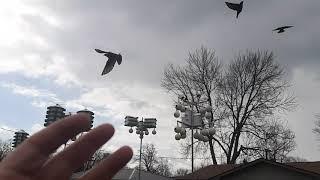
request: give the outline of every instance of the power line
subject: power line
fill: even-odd
[[[173,159],[192,159],[192,158],[182,157],[177,157],[163,156],[159,156],[156,158],[160,158]],[[207,158],[194,158],[195,159],[209,159]],[[137,154],[136,156],[138,156]]]
[[[174,159],[193,159],[191,158],[177,157],[161,156],[157,158],[161,158]],[[209,159],[207,158],[192,158],[195,159]]]

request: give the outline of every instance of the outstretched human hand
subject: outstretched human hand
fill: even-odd
[[[0,180],[69,180],[73,172],[77,169],[91,157],[97,149],[107,142],[111,138],[114,133],[114,128],[108,124],[101,125],[91,130],[62,151],[53,156],[52,154],[60,146],[76,135],[89,129],[90,125],[90,121],[88,116],[83,114],[78,114],[58,121],[54,123],[30,137],[21,144],[2,161],[0,163]],[[127,146],[124,146],[105,159],[81,177],[79,180],[107,180],[112,178],[121,168],[125,166],[132,157],[133,153],[131,148]]]

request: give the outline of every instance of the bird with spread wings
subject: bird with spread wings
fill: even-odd
[[[287,29],[295,26],[281,26],[283,27],[279,27],[275,29],[272,30],[275,31],[279,31],[276,33],[281,33],[285,32],[285,29]]]
[[[108,57],[108,61],[107,61],[105,66],[103,70],[101,75],[104,75],[108,73],[113,69],[116,62],[117,62],[119,66],[120,65],[122,61],[122,57],[121,54],[116,54],[111,52],[107,52],[99,49],[95,49],[95,50],[97,53],[101,53],[105,55],[104,56]]]
[[[242,10],[243,6],[243,2],[242,0],[239,4],[227,2],[225,2],[228,7],[233,10],[237,11],[237,16],[236,17],[237,19]]]

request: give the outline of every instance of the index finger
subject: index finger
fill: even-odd
[[[40,131],[29,138],[19,145],[14,152],[13,152],[4,160],[7,167],[13,169],[18,172],[26,174],[32,174],[42,166],[48,158],[48,156],[52,153],[61,145],[67,142],[67,141],[81,132],[85,131],[90,129],[90,121],[88,116],[83,114],[77,114],[57,121],[46,128]]]

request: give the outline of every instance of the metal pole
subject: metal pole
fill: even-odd
[[[140,151],[139,166],[139,180],[141,180],[141,161],[142,149],[142,145],[143,131],[143,127],[140,127]],[[142,130],[142,134],[141,132]]]
[[[140,134],[140,152],[139,165],[139,180],[141,180],[141,166],[142,152],[142,141],[143,135]]]
[[[191,129],[192,135],[191,136],[192,150],[192,174],[194,170],[194,161],[193,148],[193,126]]]
[[[192,159],[191,157],[192,161],[192,174],[194,170],[194,154],[193,149],[194,151],[193,144],[194,144],[193,139],[193,110],[191,110],[191,134],[192,132],[191,136],[192,150]]]

